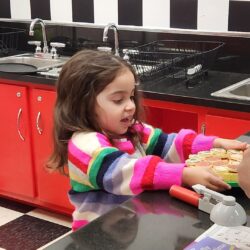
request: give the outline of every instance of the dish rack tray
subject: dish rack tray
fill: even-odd
[[[130,62],[134,67],[141,81],[154,80],[169,77],[179,79],[189,80],[206,72],[213,64],[216,59],[218,51],[224,44],[223,42],[203,41],[167,40],[159,40],[131,49],[127,49],[125,53]]]
[[[25,33],[25,30],[21,29],[6,27],[0,27],[0,56],[4,56],[8,55],[17,49],[18,47],[20,36],[20,35]]]

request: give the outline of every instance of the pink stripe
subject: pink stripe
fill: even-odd
[[[98,133],[96,133],[96,136],[99,142],[102,147],[111,146],[112,146],[110,142],[108,141],[107,137],[102,134]]]
[[[140,124],[135,124],[133,127],[137,132],[142,133],[142,132],[144,128],[145,127]]]
[[[115,141],[115,145],[119,150],[124,151],[130,154],[134,153],[135,151],[135,149],[132,143],[130,142],[132,141]]]
[[[200,151],[209,150],[213,147],[213,144],[214,140],[218,137],[214,136],[206,136],[202,134],[199,134],[194,140],[192,147],[192,153],[196,154],[196,153]]]
[[[72,230],[75,231],[80,228],[87,225],[89,222],[88,220],[74,220],[72,224]]]
[[[154,189],[157,190],[168,190],[173,184],[180,185],[182,184],[182,173],[185,166],[185,164],[172,164],[174,163],[169,164],[164,162],[159,162],[161,163],[158,163],[155,173],[154,180]]]
[[[181,161],[183,162],[184,160],[183,143],[184,139],[187,134],[195,134],[195,132],[191,130],[187,129],[182,129],[177,135],[175,139],[175,145],[176,149]]]
[[[90,156],[86,154],[75,146],[72,141],[71,139],[68,144],[68,149],[71,154],[80,161],[87,165],[88,165],[91,158]]]
[[[141,158],[136,161],[132,178],[130,183],[130,187],[131,191],[135,194],[141,193],[143,190],[141,187],[141,183],[146,167],[147,167],[152,156],[146,156]]]
[[[133,126],[133,127],[137,132],[142,133],[146,135],[150,135],[150,134],[152,130],[151,128],[144,126],[141,125],[141,124],[137,124]]]

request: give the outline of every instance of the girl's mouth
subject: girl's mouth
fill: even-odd
[[[132,123],[133,119],[128,117],[126,118],[124,118],[120,121],[123,123],[127,125],[130,125]]]
[[[130,122],[131,121],[127,118],[125,118],[120,121],[124,124],[129,124]]]

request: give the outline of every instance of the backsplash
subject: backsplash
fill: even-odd
[[[145,28],[167,29],[172,28],[184,30],[188,29],[207,32],[229,32],[233,31],[240,32],[250,32],[250,26],[249,18],[250,8],[250,0],[244,0],[240,1],[236,0],[42,0],[0,0],[0,18],[18,20],[29,20],[38,17],[55,22],[68,23],[86,23],[100,25],[104,25],[110,22],[113,22],[119,25],[130,25]]]

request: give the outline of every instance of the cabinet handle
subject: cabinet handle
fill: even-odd
[[[21,134],[20,127],[20,121],[22,113],[22,108],[20,108],[18,112],[17,119],[17,130],[18,134],[22,141],[25,141],[25,139],[23,135]]]
[[[40,118],[41,116],[41,112],[39,111],[36,118],[36,126],[37,130],[40,135],[42,134],[43,130],[39,125]]]
[[[206,124],[204,122],[201,126],[201,133],[205,135],[206,131]]]

